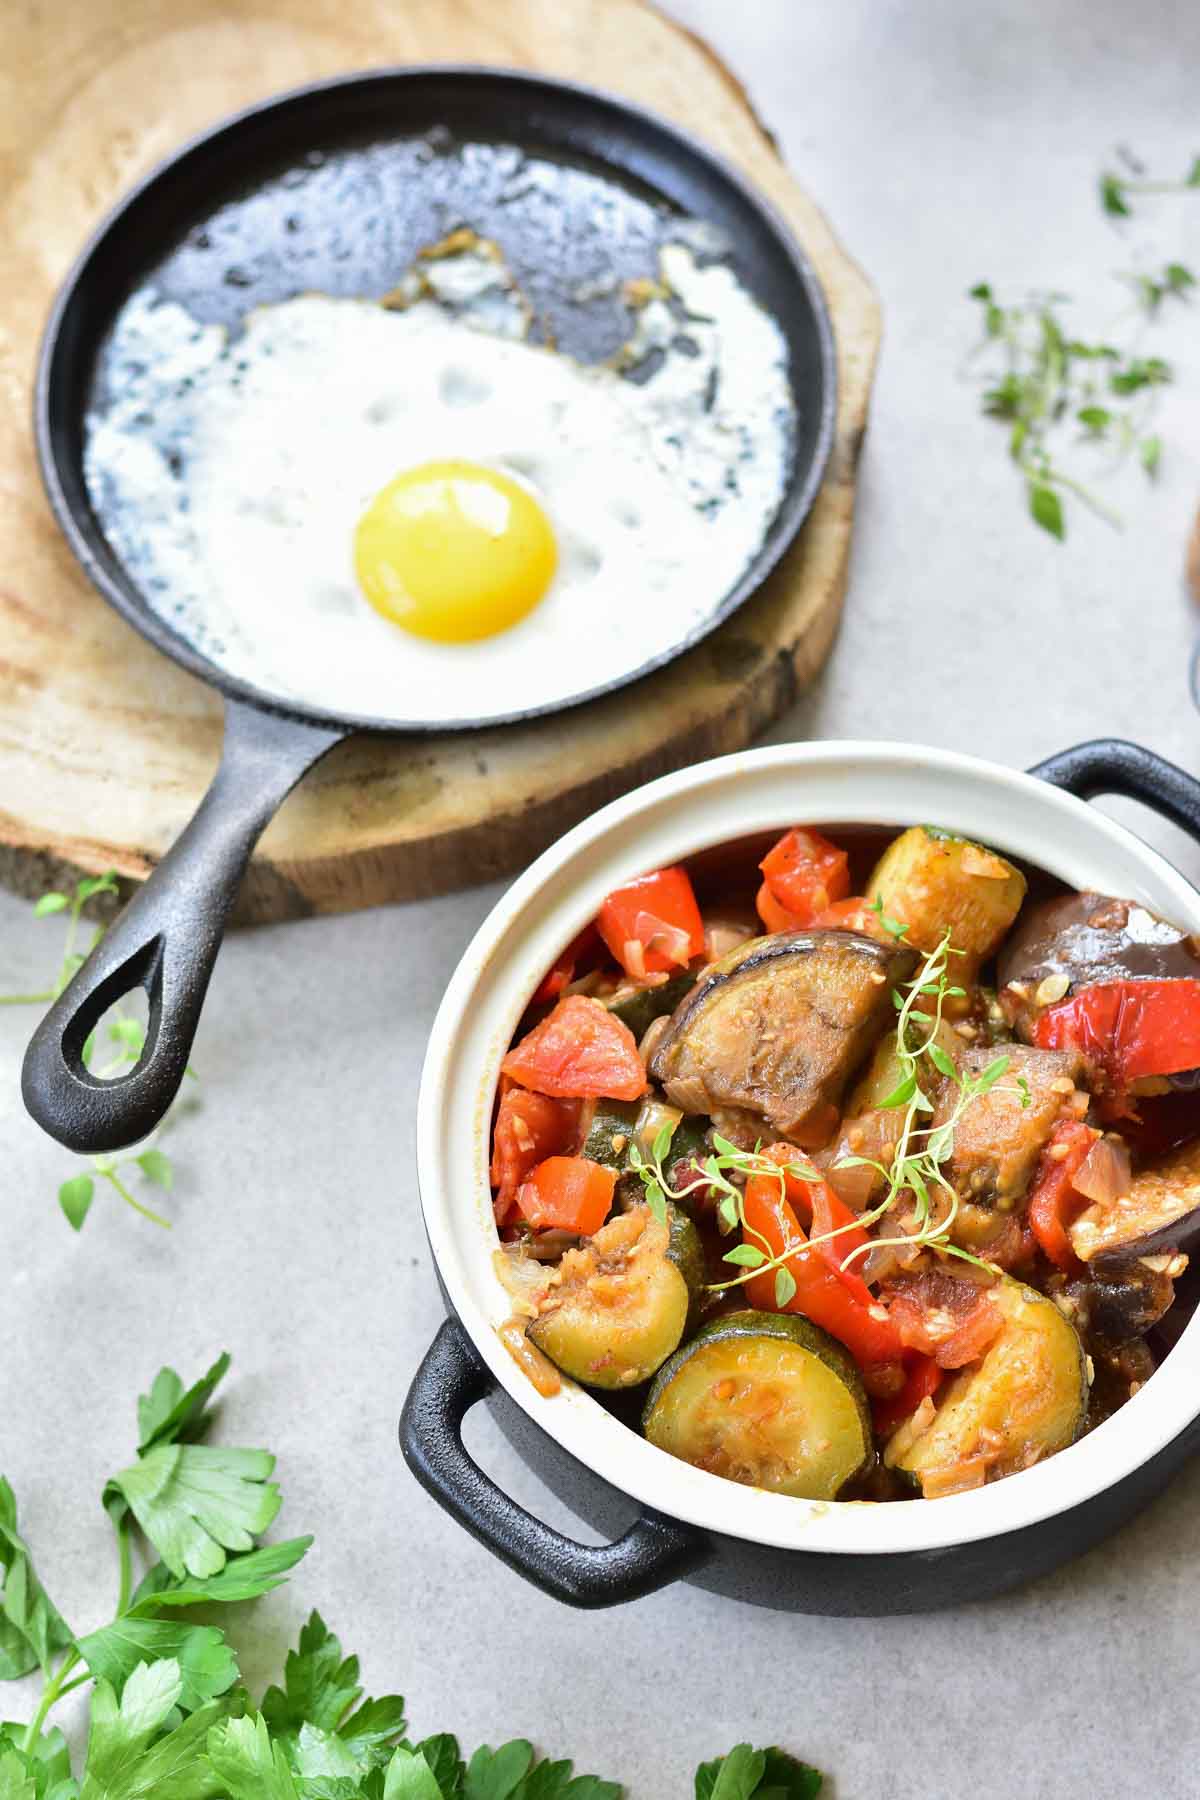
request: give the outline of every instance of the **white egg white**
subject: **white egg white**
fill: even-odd
[[[109,398],[89,417],[85,464],[88,487],[112,544],[154,609],[218,667],[266,691],[338,713],[418,725],[483,720],[567,702],[673,649],[709,618],[764,538],[785,485],[792,435],[785,347],[779,331],[722,264],[700,266],[682,244],[663,250],[664,295],[642,306],[621,374],[523,341],[527,320],[519,294],[460,264],[443,266],[403,308],[312,294],[254,312],[235,336],[196,323],[178,304],[142,293],[119,316],[106,367]],[[560,560],[548,594],[521,623],[495,636],[462,645],[424,642],[379,616],[360,593],[353,569],[354,528],[371,498],[400,471],[446,457],[472,460],[509,472],[538,496],[555,532]]]

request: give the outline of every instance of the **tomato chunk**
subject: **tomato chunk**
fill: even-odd
[[[786,833],[773,847],[759,866],[765,878],[765,885],[773,899],[802,926],[813,923],[819,914],[849,894],[848,854],[818,832],[796,827]]]
[[[1176,1074],[1200,1066],[1200,980],[1184,977],[1171,979],[1125,980],[1086,987],[1075,995],[1047,1008],[1034,1025],[1033,1040],[1041,1048],[1079,1050],[1092,1065],[1102,1070],[1109,1088],[1119,1092],[1140,1078]]]
[[[535,1093],[566,1098],[601,1097],[634,1100],[646,1092],[648,1084],[635,1039],[626,1025],[597,1000],[580,995],[568,995],[559,1000],[552,1012],[510,1051],[501,1065],[503,1073]]]
[[[556,1228],[592,1237],[599,1230],[611,1210],[617,1171],[583,1157],[555,1155],[537,1165],[520,1187],[517,1197],[518,1208],[529,1224],[536,1229]]]
[[[597,919],[598,931],[612,954],[631,977],[639,980],[648,974],[664,973],[685,967],[704,950],[704,927],[690,878],[682,868],[674,866],[643,876],[610,893],[603,901]]]
[[[796,1291],[783,1310],[803,1314],[838,1338],[863,1366],[898,1360],[902,1348],[898,1332],[883,1308],[863,1285],[867,1304],[822,1255],[820,1248],[810,1247],[790,1202],[781,1192],[777,1179],[758,1174],[747,1181],[743,1200],[747,1242],[775,1257],[795,1248],[784,1263],[796,1283]],[[753,1275],[745,1284],[747,1297],[758,1310],[779,1311],[775,1297],[775,1270]]]
[[[494,1130],[490,1181],[496,1192],[494,1205],[498,1226],[508,1222],[519,1186],[542,1159],[573,1148],[578,1128],[579,1102],[551,1098],[518,1086],[509,1086],[501,1097]]]
[[[595,967],[602,958],[601,942],[594,921],[588,924],[571,942],[556,960],[542,980],[533,996],[533,1005],[548,1003],[558,998],[565,988],[581,974]]]
[[[839,929],[859,932],[887,941],[891,940],[873,906],[865,896],[854,896],[839,900],[827,907],[813,919],[812,924],[816,929]]]
[[[1062,1121],[1055,1129],[1041,1155],[1031,1189],[1028,1210],[1029,1224],[1043,1252],[1056,1267],[1068,1272],[1077,1272],[1080,1266],[1069,1237],[1069,1226],[1088,1203],[1074,1188],[1073,1181],[1101,1133],[1077,1120]]]
[[[756,910],[768,932],[773,933],[793,931],[801,929],[805,921],[792,913],[778,901],[768,883],[764,881],[758,889],[755,902]]]

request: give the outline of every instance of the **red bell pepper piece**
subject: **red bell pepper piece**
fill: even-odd
[[[506,1088],[501,1097],[494,1130],[490,1181],[496,1192],[494,1206],[498,1226],[507,1223],[521,1183],[542,1160],[573,1148],[578,1128],[579,1102],[552,1098],[514,1085]]]
[[[782,1310],[803,1314],[839,1340],[861,1364],[870,1366],[898,1359],[901,1349],[900,1337],[883,1307],[858,1280],[868,1296],[867,1305],[839,1271],[834,1270],[818,1248],[810,1247],[788,1199],[781,1193],[779,1181],[769,1175],[753,1175],[747,1182],[743,1199],[747,1241],[774,1258],[790,1251],[784,1264],[797,1285],[795,1293]],[[745,1284],[748,1300],[759,1310],[779,1311],[775,1297],[775,1270],[753,1275]]]
[[[1079,1050],[1090,1063],[1104,1071],[1110,1089],[1120,1092],[1140,1078],[1176,1074],[1200,1066],[1200,980],[1186,977],[1171,979],[1127,980],[1092,985],[1043,1011],[1033,1029],[1033,1042],[1041,1048]]]
[[[904,1382],[898,1393],[888,1398],[874,1401],[871,1408],[874,1428],[879,1437],[886,1438],[916,1411],[922,1400],[935,1394],[944,1378],[945,1371],[932,1357],[921,1353],[913,1353],[908,1357]]]
[[[795,919],[798,926],[808,925],[833,902],[843,899],[849,892],[848,854],[818,832],[796,827],[786,833],[772,848],[759,866],[765,878],[765,885],[773,899]]]
[[[879,915],[865,896],[853,896],[835,902],[823,910],[812,922],[815,929],[839,929],[859,932],[890,942],[889,935],[882,925]]]
[[[588,924],[571,942],[556,960],[544,977],[533,995],[531,1005],[547,1004],[558,998],[565,988],[581,974],[596,966],[601,957],[601,943],[594,920]]]
[[[1030,1226],[1043,1252],[1056,1267],[1068,1272],[1078,1272],[1080,1266],[1069,1237],[1069,1225],[1088,1203],[1074,1188],[1073,1181],[1100,1133],[1077,1120],[1062,1121],[1055,1129],[1042,1153],[1031,1190],[1027,1213]]]
[[[777,1142],[760,1153],[783,1169],[785,1195],[802,1225],[808,1229],[812,1238],[825,1240],[815,1246],[829,1266],[863,1305],[875,1304],[875,1300],[858,1270],[853,1267],[846,1269],[841,1266],[851,1252],[866,1248],[870,1241],[857,1216],[827,1182],[807,1181],[793,1171],[799,1156],[794,1147],[784,1142]]]
[[[639,878],[610,893],[602,903],[597,918],[598,929],[608,949],[630,976],[638,980],[649,974],[668,973],[685,966],[704,951],[704,927],[689,875],[681,867],[670,867]]]
[[[793,914],[778,901],[768,883],[764,881],[760,886],[756,895],[755,906],[760,919],[769,933],[779,933],[800,930],[806,923],[805,919]]]
[[[539,1163],[522,1184],[517,1195],[518,1209],[534,1230],[556,1228],[588,1236],[598,1232],[611,1210],[617,1175],[616,1170],[579,1156],[553,1156]]]
[[[646,1092],[648,1084],[635,1039],[627,1026],[599,1002],[579,994],[562,997],[549,1015],[508,1052],[501,1066],[503,1073],[534,1092],[557,1097],[604,1097],[633,1100]]]

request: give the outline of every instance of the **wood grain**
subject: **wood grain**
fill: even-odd
[[[308,80],[392,62],[459,61],[525,67],[610,88],[696,131],[748,176],[789,220],[821,278],[835,319],[841,388],[836,445],[827,479],[800,540],[768,585],[709,641],[638,687],[544,722],[433,738],[352,741],[333,753],[288,801],[265,836],[246,881],[239,917],[258,921],[426,895],[513,870],[599,803],[662,770],[745,745],[814,677],[831,648],[844,594],[857,465],[880,329],[875,297],[815,206],[781,162],[737,82],[707,47],[639,0],[258,0],[252,15],[235,0],[64,0],[63,5],[11,9],[0,86],[0,480],[0,878],[28,892],[71,869],[143,878],[187,821],[216,765],[221,731],[220,699],[153,651],[93,594],[59,537],[41,493],[29,428],[33,358],[50,298],[84,237],[124,188],[182,139],[231,110]]]

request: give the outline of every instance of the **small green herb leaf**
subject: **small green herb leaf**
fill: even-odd
[[[141,1153],[135,1160],[147,1180],[169,1191],[173,1185],[173,1166],[169,1157],[159,1149],[150,1149]]]
[[[0,1577],[4,1581],[0,1599],[0,1680],[18,1679],[39,1666],[48,1676],[54,1656],[72,1642],[72,1634],[38,1579],[27,1545],[19,1534],[15,1495],[7,1480],[0,1475]]]
[[[78,1647],[94,1676],[109,1681],[118,1697],[138,1664],[173,1658],[179,1667],[180,1689],[177,1704],[186,1714],[227,1692],[238,1678],[238,1665],[222,1633],[216,1627],[124,1617],[78,1641]]]
[[[168,1367],[160,1369],[153,1382],[149,1393],[138,1398],[137,1414],[140,1437],[139,1455],[157,1445],[201,1438],[207,1428],[210,1416],[206,1410],[218,1386],[230,1367],[231,1359],[229,1352],[223,1352],[200,1379],[187,1390],[176,1371]]]
[[[781,1265],[776,1269],[774,1291],[776,1307],[781,1310],[785,1309],[796,1294],[796,1281],[790,1271],[785,1266]]]
[[[1029,504],[1031,516],[1043,529],[1060,541],[1065,539],[1065,525],[1060,497],[1054,489],[1042,482],[1031,480],[1029,484]]]
[[[81,1174],[67,1179],[58,1188],[58,1201],[62,1212],[75,1231],[81,1230],[91,1206],[94,1196],[94,1180],[89,1176]]]
[[[279,1510],[280,1490],[269,1481],[275,1458],[265,1451],[216,1448],[198,1444],[158,1443],[134,1464],[112,1477],[105,1494],[119,1493],[130,1506],[142,1530],[174,1576],[212,1577],[225,1567],[228,1552],[252,1549],[254,1536],[266,1530]]]
[[[1156,474],[1160,465],[1162,452],[1162,439],[1157,435],[1152,435],[1139,440],[1138,450],[1139,460],[1146,473],[1152,477]]]
[[[60,892],[53,891],[43,894],[34,907],[34,916],[40,918],[53,915],[61,912],[67,908],[70,903],[67,896]]]
[[[1101,173],[1099,184],[1101,203],[1104,211],[1111,216],[1129,217],[1130,210],[1125,197],[1125,185],[1119,177],[1108,171]]]
[[[723,1261],[747,1268],[759,1268],[766,1259],[764,1252],[752,1244],[742,1243],[724,1253]]]

